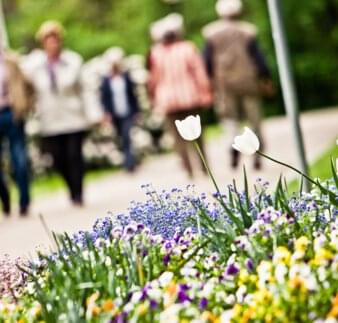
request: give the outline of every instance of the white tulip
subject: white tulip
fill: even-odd
[[[175,124],[179,133],[182,138],[188,141],[193,141],[199,138],[201,134],[202,129],[201,128],[201,123],[200,116],[198,115],[194,116],[191,115],[181,121],[179,120],[175,120]]]
[[[260,147],[260,143],[258,138],[254,132],[249,128],[245,127],[244,133],[242,135],[234,137],[234,142],[232,146],[234,149],[246,155],[252,155],[256,153],[259,149]]]

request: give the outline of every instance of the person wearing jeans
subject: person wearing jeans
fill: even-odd
[[[10,193],[7,183],[2,163],[4,143],[8,143],[12,169],[15,181],[19,191],[20,201],[20,213],[23,217],[28,214],[30,201],[29,186],[28,160],[25,142],[24,121],[26,115],[33,105],[34,92],[30,83],[26,80],[19,67],[16,57],[4,51],[1,47],[1,38],[0,41],[0,197],[2,204],[3,213],[8,216],[11,212]]]
[[[10,107],[2,107],[0,110],[0,143],[2,143],[4,138],[8,139],[11,162],[15,181],[18,187],[20,194],[20,215],[27,215],[30,200],[29,193],[28,159],[27,156],[25,141],[24,125],[22,121],[16,121],[14,118]],[[0,170],[0,195],[2,198],[3,206],[3,210],[6,215],[9,215],[11,207],[10,206],[10,196],[8,188],[5,182],[4,174]],[[0,145],[0,160],[2,156],[2,148]]]

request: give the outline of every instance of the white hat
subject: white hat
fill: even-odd
[[[57,21],[51,20],[44,22],[40,27],[37,33],[36,34],[36,38],[38,41],[42,41],[45,37],[51,35],[51,34],[56,35],[62,39],[63,37],[64,39],[65,31],[65,30],[61,23]]]
[[[163,26],[162,21],[157,21],[152,24],[151,23],[150,30],[150,34],[151,38],[154,42],[158,42],[162,40],[165,33],[163,31],[162,24]]]
[[[218,0],[216,4],[216,11],[219,16],[224,17],[230,17],[235,16],[241,14],[243,6],[241,0]]]
[[[108,49],[107,49],[103,55],[103,58],[105,62],[111,66],[112,65],[118,65],[122,64],[123,60],[125,55],[123,49],[119,47],[112,47]]]
[[[151,36],[154,41],[158,41],[162,40],[165,35],[169,33],[183,33],[184,27],[184,21],[183,16],[177,13],[172,13],[163,18],[158,21],[157,21],[151,25],[150,32]]]
[[[165,34],[171,32],[178,33],[182,33],[184,28],[184,21],[183,16],[177,13],[172,13],[163,18],[162,22],[163,24],[163,26],[162,27]]]

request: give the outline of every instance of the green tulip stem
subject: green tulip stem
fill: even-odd
[[[307,175],[302,172],[294,167],[283,162],[277,160],[267,155],[266,155],[260,151],[257,151],[257,154],[272,161],[288,168],[294,171],[302,176],[310,182],[318,186],[318,183],[316,182]]]
[[[221,195],[221,192],[211,171],[207,162],[197,141],[194,141],[194,144],[201,159],[212,181],[215,187],[218,194]]]

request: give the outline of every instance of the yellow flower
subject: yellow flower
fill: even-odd
[[[253,308],[250,308],[246,309],[243,313],[243,315],[240,321],[241,323],[245,323],[249,322],[252,317],[253,319],[253,317],[255,313],[254,309]]]
[[[140,304],[137,308],[137,311],[138,315],[142,316],[146,314],[148,310],[148,306],[147,305],[143,303],[144,304]]]
[[[246,269],[242,269],[240,272],[239,277],[239,285],[244,284],[248,282],[250,278],[250,276],[247,270]]]
[[[308,291],[305,285],[305,283],[303,279],[299,276],[297,276],[289,280],[288,285],[291,289],[298,290],[303,294],[304,294]]]
[[[242,311],[242,306],[239,304],[235,304],[235,306],[233,308],[233,317],[237,317],[240,316],[240,315]]]
[[[175,282],[171,281],[173,282],[170,282],[170,283],[166,289],[166,292],[171,296],[172,296],[176,295],[177,289],[177,284],[176,286]]]
[[[32,309],[31,308],[31,313],[34,318],[38,317],[41,313],[42,310],[41,305],[42,304],[37,303],[37,305],[36,303]]]
[[[166,308],[173,304],[176,298],[178,288],[177,287],[176,283],[173,281],[171,281],[165,289],[164,298],[164,304],[165,308]]]
[[[257,275],[251,274],[249,278],[250,282],[253,283],[257,283],[258,279]]]
[[[91,310],[92,314],[92,316],[98,316],[101,312],[101,311],[100,307],[96,306],[93,306]]]
[[[253,294],[253,298],[256,303],[259,304],[265,304],[270,301],[272,297],[270,292],[265,288],[261,288]]]
[[[324,248],[321,248],[316,252],[315,256],[313,260],[313,264],[318,266],[326,264],[329,259],[330,261],[333,257],[333,254],[328,250]]]
[[[102,310],[105,312],[109,312],[114,310],[115,309],[115,305],[111,299],[109,299],[105,301],[102,306]]]
[[[338,294],[337,294],[332,303],[332,307],[330,311],[327,316],[329,318],[338,318]]]
[[[270,323],[273,322],[273,317],[271,313],[267,313],[269,314],[266,314],[265,318],[264,318],[266,323]]]
[[[86,299],[86,305],[88,306],[94,303],[95,303],[95,302],[99,297],[99,292],[96,292],[94,293]]]
[[[202,314],[202,320],[206,321],[207,322],[214,323],[218,323],[220,322],[220,318],[215,315],[209,311],[204,311]]]
[[[275,263],[282,263],[287,265],[290,263],[291,255],[291,254],[287,248],[280,246],[282,247],[278,247],[275,252],[274,255],[273,259]]]
[[[309,239],[307,237],[303,236],[299,238],[295,241],[295,247],[296,251],[304,253],[306,251],[307,247],[309,244]]]

